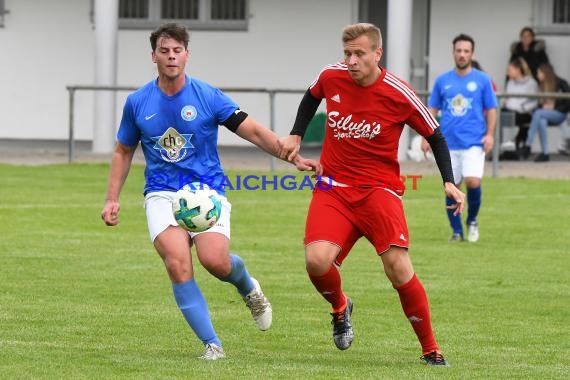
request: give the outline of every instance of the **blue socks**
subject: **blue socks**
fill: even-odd
[[[222,281],[230,283],[234,285],[241,296],[244,297],[248,295],[253,289],[254,285],[241,257],[234,254],[230,254],[231,264],[232,268],[230,274],[225,278],[221,279]]]
[[[469,224],[475,222],[481,205],[482,193],[481,186],[474,188],[467,188],[467,194],[468,210],[466,223]]]
[[[454,215],[455,210],[453,209],[446,209],[446,210],[450,224],[454,234],[460,234],[463,238],[463,229],[462,225],[461,216],[460,214],[456,215]],[[446,197],[446,206],[450,206],[455,204],[456,203],[453,199]]]
[[[207,304],[199,288],[194,279],[179,284],[173,283],[172,285],[174,297],[177,304],[188,324],[201,341],[205,344],[212,343],[221,346],[221,342],[217,336],[213,327],[210,317]],[[242,259],[238,255],[230,254],[232,269],[229,276],[220,280],[233,284],[237,289],[240,295],[244,297],[253,290],[254,285]]]
[[[467,188],[467,216],[466,223],[469,224],[475,222],[481,205],[482,195],[482,190],[480,186],[476,188]],[[453,216],[454,210],[446,209],[447,213],[450,224],[454,234],[459,234],[463,237],[463,229],[461,219],[461,215]],[[446,206],[454,205],[455,201],[451,199],[446,197]]]
[[[178,306],[189,325],[201,341],[205,344],[213,343],[221,347],[221,342],[217,336],[213,327],[206,302],[196,282],[192,279],[184,283],[177,284],[173,283],[172,285],[174,296]]]

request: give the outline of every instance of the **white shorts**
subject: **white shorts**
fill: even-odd
[[[483,177],[485,162],[485,153],[481,146],[474,146],[464,150],[451,150],[450,153],[453,173],[454,179],[456,184],[460,184],[465,177],[472,177],[481,178]]]
[[[146,194],[145,199],[144,206],[146,213],[148,228],[152,243],[157,236],[169,226],[178,226],[172,211],[172,205],[174,192],[164,191],[159,191]],[[221,217],[213,227],[201,233],[214,232],[220,233],[230,239],[230,226],[231,204],[226,197],[220,195],[222,207]],[[193,239],[199,233],[188,232]]]

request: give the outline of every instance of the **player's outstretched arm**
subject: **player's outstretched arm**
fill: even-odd
[[[278,136],[272,131],[262,125],[251,117],[247,115],[247,118],[241,123],[235,133],[247,141],[249,141],[268,153],[280,159],[280,153],[281,145]],[[304,158],[297,154],[291,160],[287,160],[296,166],[297,169],[301,171],[310,171],[321,172],[320,165],[317,161]]]
[[[266,152],[278,158],[279,146],[278,136],[275,133],[258,122],[250,116],[247,116],[239,125],[235,133],[242,138],[252,143]]]
[[[108,185],[105,202],[101,215],[102,220],[109,226],[116,226],[119,222],[119,216],[120,206],[119,199],[120,193],[128,174],[136,147],[130,147],[117,143],[112,157],[110,170],[109,174]]]

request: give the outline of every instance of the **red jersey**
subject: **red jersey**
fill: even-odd
[[[342,62],[325,67],[310,87],[311,94],[318,99],[326,99],[326,109],[327,115],[325,136],[321,154],[321,163],[324,169],[323,177],[328,177],[338,183],[350,186],[367,187],[383,187],[402,195],[405,189],[404,183],[400,179],[400,171],[398,159],[398,151],[399,141],[404,125],[408,125],[424,137],[430,137],[438,126],[437,122],[409,85],[384,69],[375,83],[366,87],[358,86],[350,76],[346,64]]]

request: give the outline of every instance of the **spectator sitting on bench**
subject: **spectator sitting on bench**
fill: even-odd
[[[528,129],[532,116],[532,112],[538,107],[538,102],[536,98],[530,97],[508,97],[504,99],[502,110],[507,111],[515,112],[515,123],[518,127],[518,131],[515,140],[515,145],[517,152],[521,149],[527,139]],[[540,91],[538,84],[534,79],[526,61],[521,57],[516,57],[508,64],[507,71],[508,80],[505,89],[505,93],[536,94]]]
[[[526,160],[530,154],[532,144],[537,133],[539,134],[542,152],[533,160],[536,162],[545,162],[550,160],[548,142],[547,129],[548,125],[559,125],[566,120],[567,114],[570,110],[570,99],[563,99],[545,98],[540,101],[542,107],[537,109],[533,112],[527,139],[525,146],[521,148],[521,157]],[[541,92],[546,93],[562,92],[566,93],[570,92],[570,87],[567,81],[557,76],[552,66],[547,63],[543,63],[538,67],[537,74]]]

